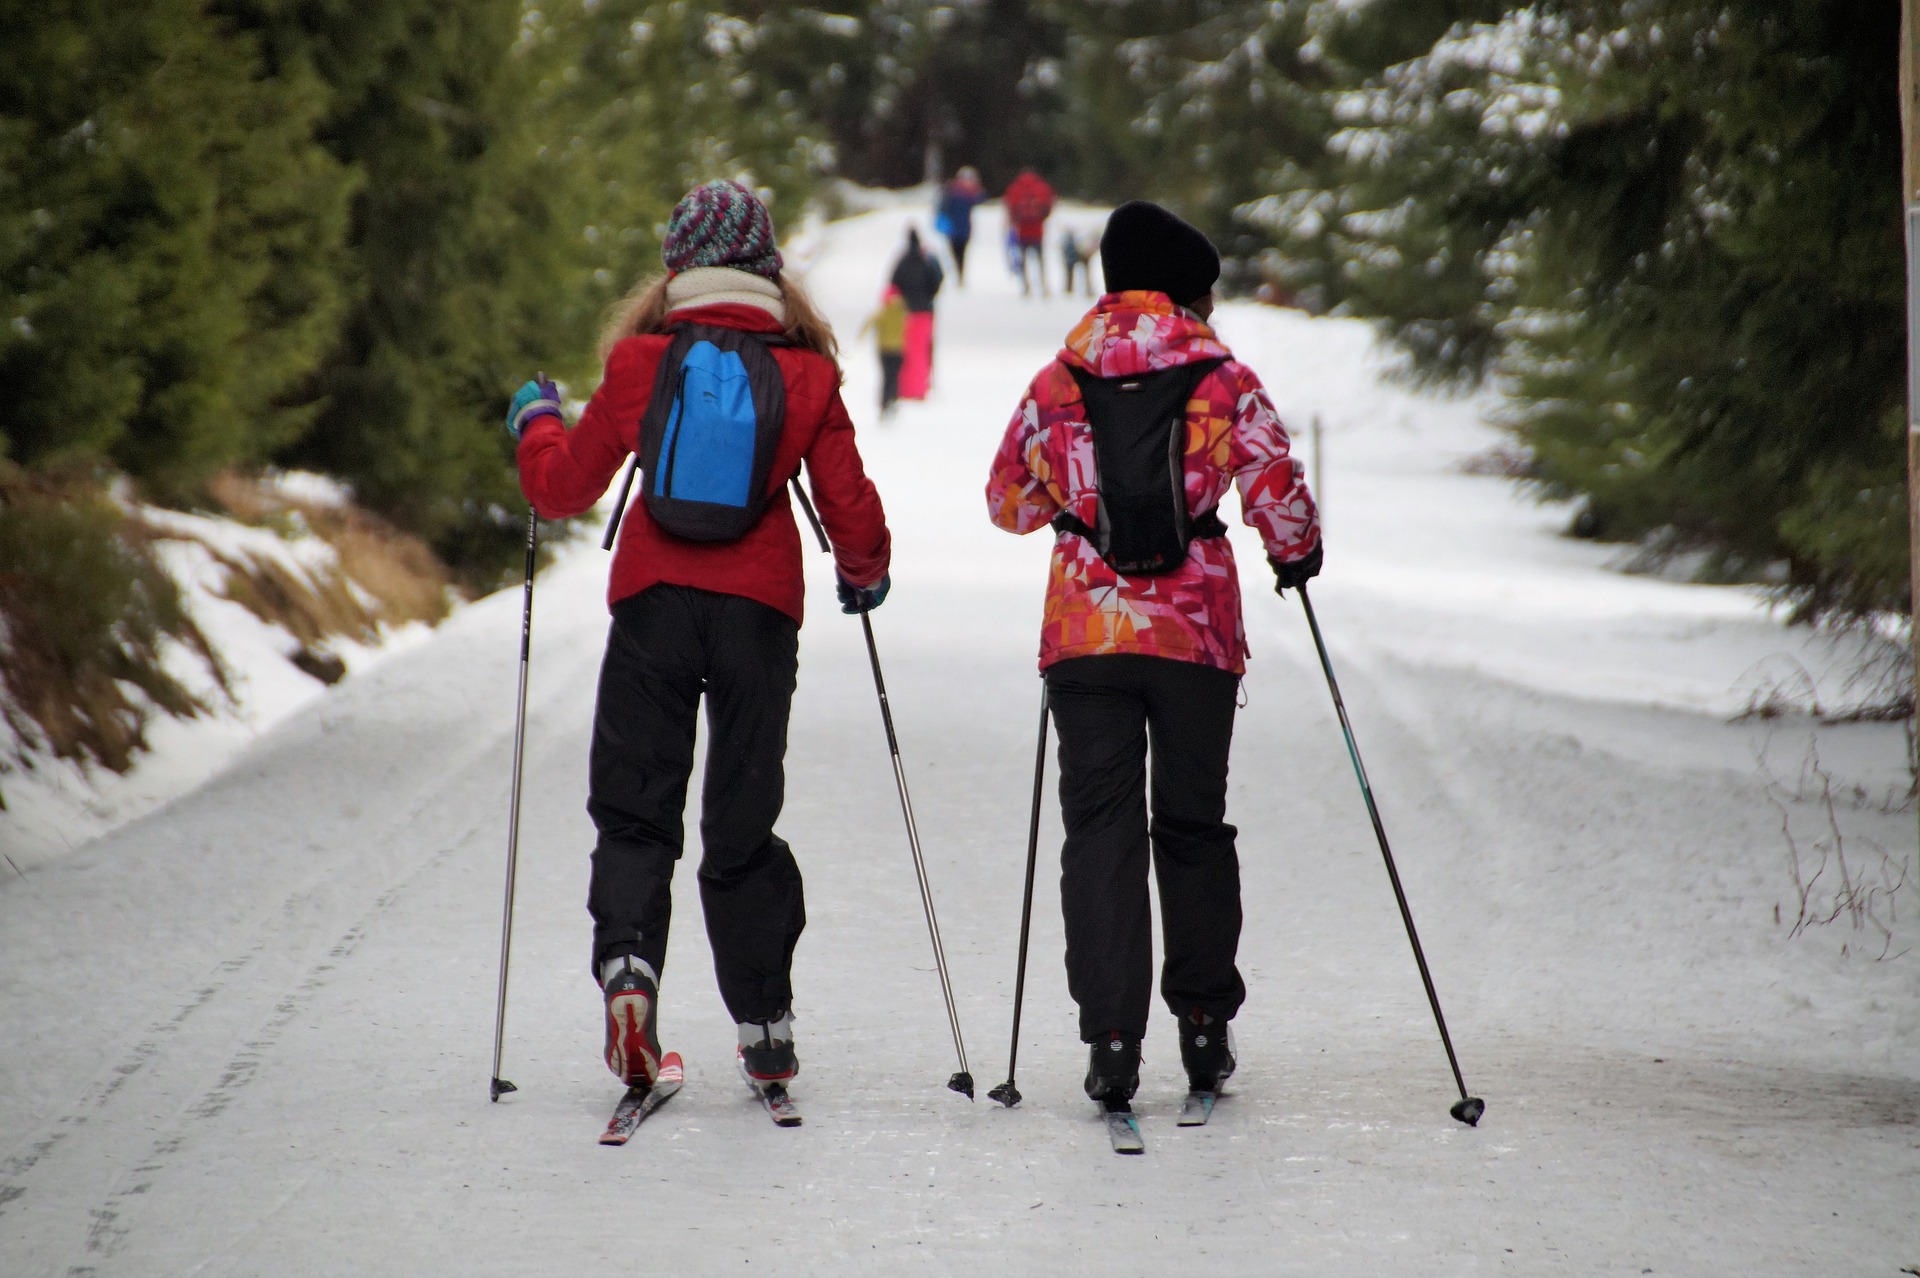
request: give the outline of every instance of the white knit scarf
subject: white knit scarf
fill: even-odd
[[[726,267],[697,267],[682,272],[669,279],[666,296],[669,311],[726,303],[747,305],[762,309],[783,325],[787,322],[786,310],[779,286],[776,282],[758,274]]]

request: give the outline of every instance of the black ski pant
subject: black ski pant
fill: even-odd
[[[881,405],[883,412],[892,408],[899,397],[900,372],[904,361],[904,353],[883,351],[879,355],[882,377]]]
[[[694,754],[697,710],[704,693],[709,736],[702,799],[699,889],[720,992],[735,1022],[776,1020],[791,1009],[791,958],[805,922],[802,880],[790,847],[771,829],[783,806],[788,717],[797,674],[797,622],[758,601],[681,586],[658,585],[616,603],[598,689],[591,749],[588,811],[598,832],[587,904],[594,923],[594,972],[608,959],[631,953],[663,973],[671,914],[671,877],[683,845],[683,813]]]
[[[1147,871],[1151,859],[1160,895],[1163,948],[1160,995],[1175,1016],[1199,1010],[1224,1021],[1234,1017],[1246,995],[1235,961],[1242,918],[1235,828],[1225,822],[1228,758],[1239,682],[1236,675],[1207,666],[1152,656],[1116,654],[1066,659],[1046,669],[1049,707],[1058,731],[1059,785],[1065,830],[1061,882],[1069,992],[1078,1006],[1081,1038],[1091,1043],[1115,1031],[1136,1041],[1144,1037],[1151,998],[1152,942]]]
[[[964,286],[965,270],[965,262],[967,251],[970,241],[970,234],[959,236],[948,236],[949,246],[955,262],[957,280]]]

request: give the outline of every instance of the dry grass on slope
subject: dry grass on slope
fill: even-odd
[[[234,693],[220,654],[195,619],[181,563],[209,566],[195,580],[289,635],[289,661],[324,683],[336,682],[346,671],[333,643],[375,644],[385,629],[445,618],[454,600],[449,575],[425,545],[315,485],[311,496],[265,478],[224,474],[209,487],[209,515],[190,515],[127,504],[107,494],[94,475],[55,479],[0,462],[0,720],[13,736],[11,759],[0,759],[0,771],[32,767],[37,756],[125,773],[146,744],[146,729],[156,712],[191,719]]]
[[[376,641],[382,628],[421,622],[435,624],[446,616],[452,604],[451,576],[422,541],[341,500],[294,496],[262,480],[228,474],[214,481],[210,493],[233,520],[273,530],[288,538],[310,534],[331,550],[331,563],[302,562],[293,556],[207,548],[228,573],[224,594],[267,623],[281,627],[300,644],[293,663],[326,683],[336,682],[345,669],[328,642],[339,637],[364,644]]]

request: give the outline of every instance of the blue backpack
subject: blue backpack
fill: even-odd
[[[660,365],[652,395],[640,423],[636,464],[644,477],[642,493],[649,514],[663,530],[691,541],[720,542],[740,538],[758,523],[768,504],[768,483],[784,420],[786,386],[768,345],[785,343],[783,338],[716,326],[686,324],[678,326]]]

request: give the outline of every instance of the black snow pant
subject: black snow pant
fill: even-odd
[[[965,272],[965,262],[967,251],[970,241],[970,235],[948,236],[949,246],[955,262],[957,280],[964,286]]]
[[[1082,1041],[1094,1042],[1115,1031],[1132,1040],[1144,1038],[1151,998],[1152,942],[1147,873],[1150,853],[1160,895],[1163,951],[1160,992],[1175,1016],[1199,1010],[1224,1021],[1234,1017],[1246,995],[1235,961],[1242,917],[1235,828],[1225,822],[1228,759],[1238,687],[1238,676],[1209,666],[1156,657],[1118,653],[1062,660],[1046,670],[1049,706],[1058,731],[1059,785],[1065,830],[1061,882],[1069,992],[1077,1004]],[[1151,743],[1151,820],[1146,766]]]
[[[594,923],[594,972],[608,959],[631,953],[663,973],[671,913],[671,878],[683,844],[683,812],[693,760],[698,705],[704,692],[709,737],[702,795],[700,893],[720,993],[735,1022],[776,1020],[791,1009],[791,958],[805,922],[802,880],[790,847],[771,830],[783,806],[788,717],[797,674],[797,622],[758,601],[681,586],[658,585],[616,603],[598,689],[591,749],[588,811],[598,832],[587,904]]]
[[[891,409],[899,397],[899,387],[900,373],[904,360],[903,353],[882,351],[879,356],[882,374],[881,408],[883,412]]]

